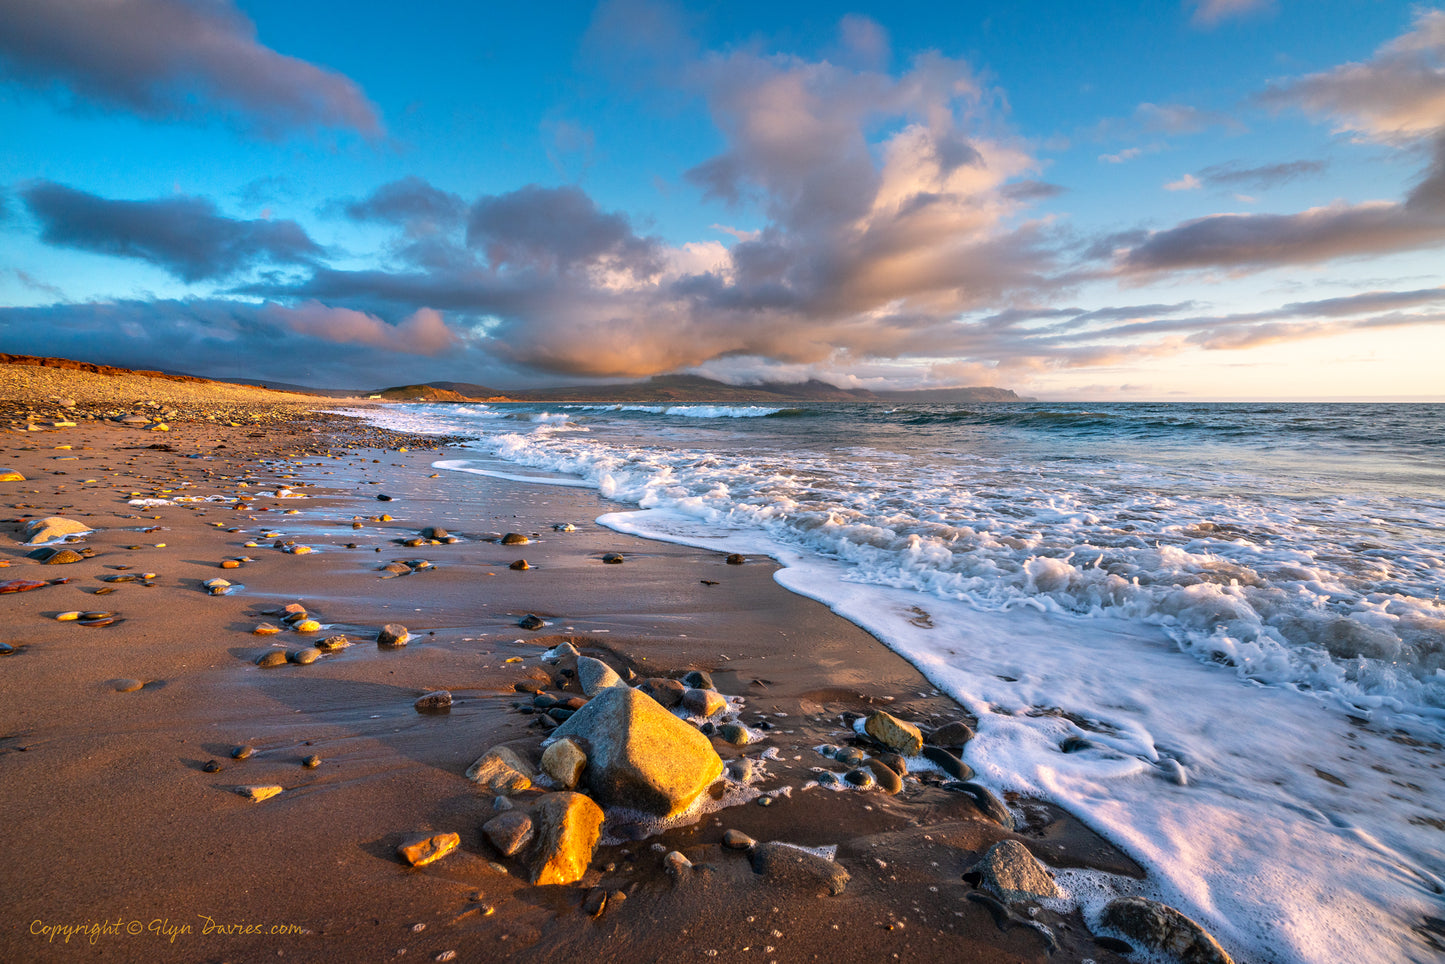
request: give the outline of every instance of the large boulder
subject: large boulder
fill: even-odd
[[[1176,909],[1145,898],[1130,897],[1112,900],[1104,909],[1102,923],[1152,950],[1172,954],[1185,964],[1233,964],[1232,959],[1200,925]]]
[[[80,535],[92,532],[94,528],[78,521],[59,517],[48,517],[31,521],[25,526],[26,544],[37,545],[58,540],[71,535]]]
[[[571,884],[585,876],[595,850],[604,816],[602,810],[588,797],[574,792],[562,791],[543,795],[532,808],[531,816],[535,838],[526,860],[531,882],[535,884]]]
[[[606,688],[553,731],[555,736],[579,738],[587,748],[586,782],[594,797],[604,805],[626,807],[665,817],[682,812],[721,774],[724,766],[709,740],[696,729],[674,716],[651,698],[628,686]]]
[[[589,698],[596,696],[601,690],[611,687],[626,685],[619,675],[605,663],[592,657],[578,656],[576,667],[577,677],[585,695]]]

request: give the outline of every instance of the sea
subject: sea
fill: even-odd
[[[1136,893],[1176,906],[1213,933],[1237,960],[1256,962],[1420,962],[1445,960],[1445,417],[1441,404],[837,404],[800,405],[406,404],[356,412],[386,427],[475,438],[434,467],[548,485],[589,486],[618,505],[596,522],[632,535],[777,559],[779,584],[824,603],[904,656],[979,720],[965,758],[986,785],[1059,804],[1148,868],[1145,882],[1082,871],[1059,871],[1066,898],[1094,920],[1110,897]]]

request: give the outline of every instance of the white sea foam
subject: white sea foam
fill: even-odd
[[[894,436],[839,433],[821,441],[799,434],[775,441],[712,427],[644,437],[601,408],[579,415],[594,431],[558,434],[546,423],[489,423],[478,454],[544,471],[552,482],[582,483],[642,510],[604,516],[601,523],[639,535],[780,559],[779,583],[823,602],[878,635],[980,719],[966,758],[986,784],[1060,802],[1151,869],[1147,884],[1112,881],[1099,892],[1142,892],[1174,904],[1209,927],[1240,958],[1261,961],[1425,961],[1434,955],[1411,930],[1424,917],[1444,917],[1438,802],[1445,790],[1436,742],[1445,730],[1445,616],[1437,597],[1445,571],[1445,506],[1437,496],[1398,486],[1387,500],[1362,487],[1276,479],[1243,458],[1213,466],[1144,451],[1140,458],[1092,458],[1092,443],[1051,462],[964,446],[934,445],[924,457]],[[498,461],[436,463],[442,468],[498,475]],[[1071,413],[1064,423],[1104,421],[1101,413]],[[1075,753],[1060,748],[1071,736],[1089,741]],[[413,429],[430,418],[413,410]],[[445,432],[463,421],[449,412]]]

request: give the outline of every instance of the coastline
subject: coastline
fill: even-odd
[[[778,587],[766,560],[730,567],[715,553],[628,537],[590,522],[615,506],[591,492],[434,473],[415,439],[373,431],[332,416],[285,416],[258,440],[242,427],[178,421],[164,435],[104,422],[5,437],[3,461],[30,481],[4,484],[12,517],[58,514],[98,520],[91,560],[39,569],[6,525],[4,578],[72,578],[72,583],[4,597],[8,641],[21,648],[1,664],[12,699],[3,719],[3,803],[10,827],[7,882],[16,896],[3,940],[6,958],[49,961],[74,953],[75,943],[28,933],[33,923],[144,922],[143,935],[97,933],[93,947],[119,959],[325,958],[488,953],[545,961],[576,953],[631,960],[674,955],[679,938],[695,951],[783,960],[876,960],[929,954],[979,960],[1120,960],[1075,916],[1038,911],[1060,947],[1051,955],[1042,934],[975,898],[964,875],[993,841],[1017,838],[1048,863],[1139,874],[1131,862],[1064,814],[1032,803],[1017,835],[987,819],[967,795],[916,782],[897,796],[804,788],[824,759],[811,747],[848,738],[841,715],[883,706],[905,718],[942,723],[965,716],[892,651],[821,605]],[[769,807],[745,802],[657,836],[603,845],[580,885],[535,887],[507,870],[479,831],[494,807],[461,773],[486,747],[506,742],[535,752],[543,736],[516,707],[515,682],[553,670],[539,655],[561,640],[645,676],[711,671],[721,692],[747,699],[744,720],[776,724],[759,745],[717,748],[726,760],[779,749],[761,788],[795,787]],[[724,829],[807,846],[833,846],[852,878],[844,894],[828,897],[764,880],[719,844]],[[297,601],[357,644],[311,665],[258,669],[253,660],[279,640],[250,634],[266,611]],[[460,833],[461,851],[426,868],[410,869],[395,858],[396,840],[416,831]],[[264,493],[287,484],[308,498],[129,507],[129,493],[173,497],[186,477],[197,495]],[[118,564],[156,573],[152,587],[123,583],[101,603],[89,595]],[[481,540],[505,530],[544,535],[524,551],[534,570],[507,570],[517,550]],[[125,620],[102,628],[55,621],[54,613],[103,605]],[[405,622],[416,641],[396,653],[376,650],[375,631],[386,622]],[[701,871],[685,880],[668,877],[652,844],[682,851]],[[438,524],[462,536],[456,545],[404,548],[396,542]],[[207,923],[302,927],[303,935],[200,933]],[[412,701],[441,687],[457,699],[447,716],[418,715]],[[597,886],[629,895],[596,920],[581,905]],[[228,788],[271,781],[287,789],[274,799],[250,804]],[[379,564],[421,555],[435,568],[383,580]],[[317,550],[297,556],[272,548],[272,530]],[[210,597],[200,583],[224,575],[245,589]],[[347,441],[393,445],[333,458]],[[527,612],[553,623],[534,633],[516,628]],[[244,553],[256,560],[223,572],[219,560]],[[231,747],[253,745],[251,759],[231,761]],[[622,552],[624,566],[602,566],[601,553]],[[116,692],[119,678],[143,683],[135,692]],[[314,771],[299,763],[313,752],[323,760]]]

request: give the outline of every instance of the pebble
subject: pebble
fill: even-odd
[[[241,567],[240,561],[233,559],[225,559],[219,564],[221,569],[236,569]]]
[[[1232,959],[1219,945],[1215,939],[1196,922],[1174,908],[1145,898],[1127,897],[1113,900],[1104,908],[1102,919],[1104,925],[1120,932],[1153,950],[1172,954],[1185,964],[1233,964]]]
[[[299,633],[311,633],[321,631],[322,625],[318,620],[307,618],[296,622],[292,628]]]
[[[322,761],[320,756],[314,754],[309,756],[308,756],[302,761],[302,765],[308,769],[313,769],[318,768]]]
[[[964,793],[970,796],[984,815],[1006,829],[1015,830],[1015,822],[1012,814],[1002,802],[987,788],[972,782],[950,782],[943,785],[943,789]]]
[[[871,772],[879,788],[884,792],[891,795],[901,792],[903,785],[900,775],[877,758],[866,760],[866,765]]]
[[[443,833],[426,837],[398,847],[397,852],[400,857],[413,867],[424,866],[439,860],[457,849],[460,844],[460,836],[455,833]]]
[[[453,704],[452,694],[446,690],[438,690],[427,693],[414,701],[414,707],[417,712],[426,713],[448,712]]]
[[[854,767],[863,763],[866,758],[866,754],[862,750],[857,747],[849,746],[845,746],[839,748],[835,754],[833,754],[835,759],[846,766]]]
[[[298,665],[309,665],[315,662],[321,658],[322,654],[320,650],[314,647],[306,647],[299,649],[290,651],[287,655],[289,661]]]
[[[680,875],[693,868],[691,861],[679,851],[674,850],[666,854],[664,858],[664,866],[667,872],[675,876]]]
[[[507,533],[501,538],[500,543],[505,546],[520,545],[529,544],[531,540],[525,535],[518,533]]]
[[[578,743],[571,738],[563,737],[547,747],[541,758],[541,769],[564,789],[572,789],[576,787],[587,764],[587,756]]]
[[[337,634],[325,638],[317,643],[317,648],[327,652],[343,649],[351,645],[349,640],[345,635]]]
[[[871,770],[863,768],[855,768],[844,774],[843,780],[850,785],[859,789],[871,789],[877,782]]]
[[[757,841],[741,831],[730,829],[725,831],[722,840],[723,846],[729,849],[738,850],[749,850],[757,845]]]
[[[546,622],[534,614],[528,614],[518,621],[518,627],[527,630],[536,630],[544,627]]]
[[[864,729],[866,733],[888,749],[905,756],[918,755],[922,749],[923,742],[921,733],[917,727],[886,712],[881,710],[872,712],[865,720]]]
[[[882,764],[890,769],[896,774],[901,777],[907,775],[908,771],[907,759],[896,753],[888,752],[876,754],[874,758]]]
[[[576,525],[569,523],[560,523],[558,524],[554,524],[552,528],[556,531],[561,532],[568,533],[576,531]]]
[[[257,658],[256,665],[261,668],[273,668],[277,666],[283,665],[288,662],[287,654],[283,651],[278,649],[269,651]]]
[[[746,557],[741,554],[734,553],[726,555],[725,562],[729,565],[741,565],[746,563]]]
[[[605,564],[621,564],[625,561],[624,556],[620,553],[610,552],[603,555],[601,561]]]
[[[387,647],[401,647],[407,645],[410,636],[407,628],[399,624],[387,624],[378,632],[377,645]]]
[[[138,691],[142,689],[144,685],[143,681],[131,678],[116,679],[111,681],[112,688],[117,692],[122,693],[126,693]]]
[[[523,571],[531,569],[533,567],[524,559],[520,559],[513,562],[509,565],[509,569],[517,571]]]
[[[249,745],[241,745],[233,748],[230,755],[233,759],[240,760],[246,760],[255,753],[254,748]]]
[[[684,692],[681,702],[682,708],[692,716],[710,717],[727,709],[727,701],[715,691],[708,689],[689,689]]]
[[[84,557],[81,553],[68,549],[58,549],[48,553],[47,557],[42,560],[43,564],[48,565],[54,565],[71,564],[83,561]]]
[[[734,745],[747,745],[753,741],[752,733],[743,725],[736,723],[727,723],[717,727],[716,734],[725,741]]]
[[[608,892],[601,887],[590,890],[583,904],[584,913],[593,918],[600,917],[604,911],[608,900]]]
[[[677,706],[680,702],[687,688],[684,684],[676,680],[659,677],[654,677],[643,680],[638,689],[666,708]]]
[[[223,768],[216,760],[212,759],[202,766],[202,770],[206,773],[214,773],[221,772]]]
[[[960,781],[971,781],[975,775],[971,767],[949,751],[937,746],[925,745],[922,752],[923,757],[932,763],[950,777]]]
[[[760,843],[750,851],[753,871],[775,882],[823,888],[831,895],[837,896],[845,890],[850,875],[842,866],[816,853],[783,843]]]
[[[0,656],[7,656],[15,654],[17,651],[16,647],[8,643],[0,642]]]
[[[682,682],[685,686],[699,689],[712,690],[716,689],[714,682],[710,675],[706,672],[698,670],[691,670],[682,677]]]

